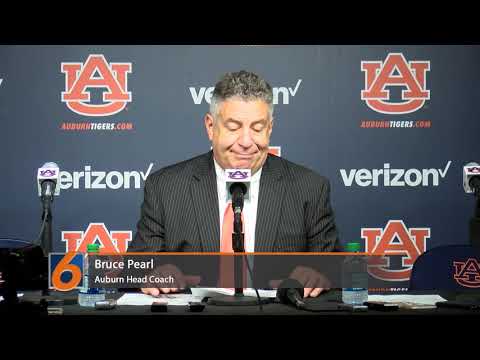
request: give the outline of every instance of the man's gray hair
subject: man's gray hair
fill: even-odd
[[[219,114],[219,106],[221,102],[231,98],[239,98],[245,101],[262,100],[268,103],[270,119],[273,120],[273,112],[274,108],[273,101],[273,92],[271,87],[268,82],[256,74],[255,73],[242,70],[243,71],[226,73],[215,86],[211,100],[210,107],[210,112],[215,120]]]

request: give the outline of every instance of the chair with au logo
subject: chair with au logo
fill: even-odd
[[[480,294],[480,249],[469,245],[448,245],[434,248],[427,251],[417,258],[413,266],[410,281],[409,291],[422,291],[426,290],[438,292],[471,293],[476,293]]]

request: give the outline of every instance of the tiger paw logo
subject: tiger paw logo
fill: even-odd
[[[471,288],[480,288],[480,262],[473,258],[469,258],[466,262],[460,262],[454,261],[453,264],[455,273],[453,277],[460,286]]]
[[[384,62],[380,61],[361,61],[361,69],[365,74],[365,87],[361,92],[361,97],[371,109],[377,112],[385,114],[404,114],[411,113],[420,109],[430,97],[430,91],[426,89],[426,74],[430,69],[430,61],[413,61],[407,62],[402,53],[389,53]],[[401,101],[394,101],[391,97],[391,91],[387,88],[392,86],[403,87],[407,88],[401,92]]]
[[[65,75],[65,90],[61,95],[62,102],[66,103],[68,108],[78,114],[88,116],[108,116],[116,114],[123,110],[128,102],[131,102],[132,98],[131,92],[127,90],[127,74],[131,73],[132,63],[108,63],[103,55],[90,55],[85,63],[61,62],[61,70]],[[91,92],[87,89],[100,88],[104,89],[102,97],[103,103],[98,104],[91,101]]]
[[[100,244],[100,253],[118,253],[127,252],[128,244],[132,239],[132,231],[109,231],[103,223],[90,223],[85,232],[81,231],[62,231],[62,241],[65,242],[65,252],[80,252],[85,253],[87,250],[87,245],[92,244]]]
[[[407,228],[402,220],[390,220],[384,228],[361,228],[361,237],[365,240],[365,251],[370,255],[379,255],[369,260],[368,271],[370,275],[378,279],[388,281],[409,281],[413,265],[418,256],[426,251],[426,241],[430,236],[430,228]],[[389,255],[401,256],[401,264],[391,265]]]

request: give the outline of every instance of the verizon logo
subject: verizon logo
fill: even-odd
[[[376,187],[380,186],[391,187],[403,187],[407,186],[412,187],[421,186],[425,187],[430,186],[438,186],[441,179],[445,178],[452,161],[448,161],[444,168],[414,169],[395,169],[391,168],[389,163],[385,163],[383,169],[351,169],[348,173],[346,169],[340,169],[340,173],[345,186],[350,187],[355,183],[357,186],[364,187],[372,186]]]
[[[151,162],[145,172],[141,171],[108,171],[93,171],[91,166],[87,164],[84,168],[84,171],[75,171],[71,172],[65,171],[60,171],[59,185],[62,190],[73,189],[85,189],[89,190],[94,189],[110,189],[114,190],[121,189],[128,189],[132,188],[139,189],[150,173],[154,164]]]
[[[289,105],[291,97],[295,97],[301,85],[302,79],[298,79],[297,83],[292,87],[273,87],[273,103],[276,104],[282,103],[280,104]],[[199,105],[205,101],[210,104],[214,88],[215,87],[188,87],[194,104]]]

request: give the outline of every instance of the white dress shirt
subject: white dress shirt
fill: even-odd
[[[262,169],[260,168],[251,178],[249,199],[244,199],[243,218],[243,222],[245,238],[245,252],[254,252],[255,246],[255,231],[257,212],[259,188]],[[219,206],[220,232],[220,240],[222,237],[223,218],[227,203],[226,177],[225,170],[214,160],[217,183],[218,202]]]

